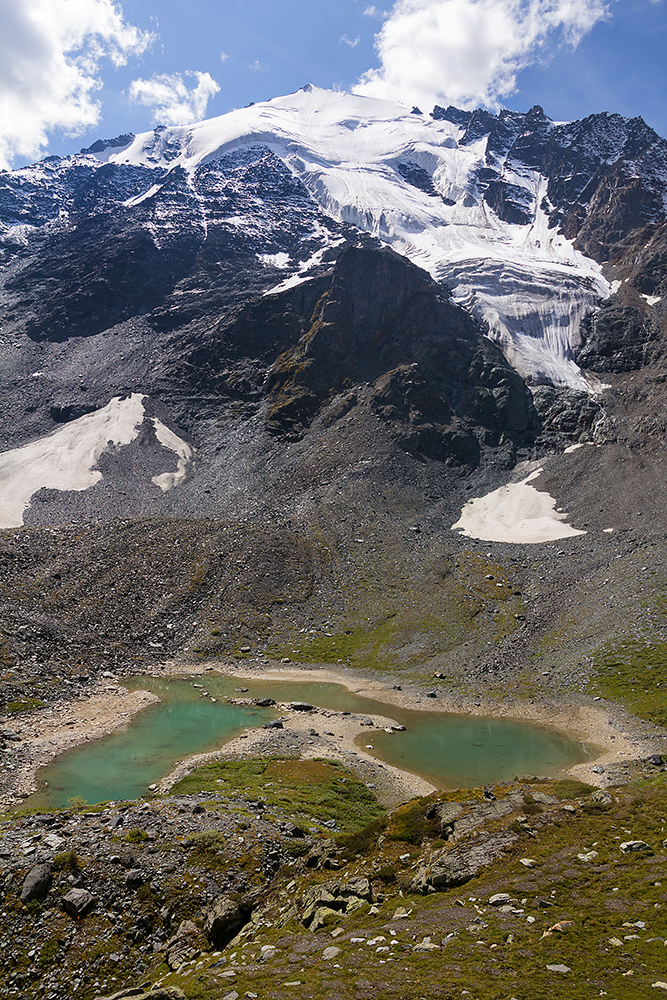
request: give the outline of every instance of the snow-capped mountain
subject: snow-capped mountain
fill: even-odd
[[[485,448],[513,448],[509,463],[552,441],[590,440],[601,409],[594,395],[610,373],[642,365],[661,328],[666,254],[667,144],[640,120],[602,113],[576,123],[554,123],[537,107],[524,114],[435,108],[429,115],[394,103],[310,88],[197,124],[100,141],[78,155],[0,174],[0,357],[5,373],[3,437],[8,469],[27,444],[39,456],[68,447],[58,426],[113,405],[127,417],[139,398],[158,408],[173,440],[190,443],[172,447],[138,417],[110,450],[143,455],[142,508],[174,513],[209,510],[211,490],[226,509],[245,509],[252,499],[258,455],[274,454],[280,435],[296,441],[314,423],[360,408],[369,420],[381,418],[400,447],[437,459],[476,466]],[[40,498],[27,506],[27,520],[54,517],[64,492],[69,495],[58,517],[82,516],[93,508],[39,472]],[[108,511],[110,501],[94,475],[86,493]],[[159,490],[153,472],[165,475],[171,460],[174,490]],[[93,423],[73,432],[72,441],[88,442]]]
[[[667,145],[639,120],[628,121],[614,115],[599,115],[578,123],[554,124],[536,107],[525,115],[502,111],[499,116],[437,108],[431,116],[392,103],[307,87],[300,92],[191,126],[165,129],[94,145],[83,155],[22,170],[6,182],[2,204],[5,242],[29,240],[30,231],[104,213],[113,206],[139,218],[148,205],[152,210],[146,229],[157,249],[167,250],[186,213],[192,251],[207,238],[209,225],[224,221],[229,234],[254,243],[258,261],[283,273],[275,287],[284,288],[311,275],[327,249],[341,241],[335,222],[351,225],[378,238],[450,286],[454,300],[472,312],[521,374],[531,380],[583,387],[590,384],[573,360],[582,343],[582,322],[611,291],[598,254],[577,250],[572,216],[585,207],[612,166],[622,163],[653,196],[644,221],[651,224],[664,216],[667,193]],[[262,174],[261,161],[269,152],[289,169],[277,182]],[[276,192],[303,211],[275,212]]]

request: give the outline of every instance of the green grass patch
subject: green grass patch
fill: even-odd
[[[17,715],[45,707],[45,703],[37,699],[23,699],[21,700],[16,700],[8,703],[5,710],[9,714]]]
[[[149,840],[149,836],[146,830],[142,829],[131,829],[123,838],[126,842],[134,844],[143,844]]]
[[[275,758],[266,760],[249,760],[214,762],[199,767],[176,784],[171,790],[172,795],[187,795],[202,791],[215,792],[222,798],[262,798],[268,808],[281,810],[294,818],[294,822],[309,824],[314,820],[321,823],[333,819],[341,832],[353,833],[363,829],[368,823],[384,815],[384,811],[371,790],[338,762],[325,760],[305,760]]]
[[[591,682],[591,686],[595,692],[622,704],[639,717],[663,726],[667,726],[667,643],[641,643],[630,639],[612,646],[604,647],[594,658],[595,676]]]
[[[425,839],[433,839],[439,835],[439,823],[436,817],[428,818],[427,813],[432,803],[431,799],[422,797],[411,801],[400,807],[391,815],[387,831],[387,838],[391,840],[400,841],[419,847]]]
[[[547,793],[560,800],[567,800],[577,798],[589,794],[595,790],[594,786],[574,779],[563,779],[541,786]]]

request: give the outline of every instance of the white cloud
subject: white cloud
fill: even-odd
[[[364,9],[363,14],[366,16],[374,18],[381,18],[387,16],[388,12],[379,8],[374,5],[370,5]]]
[[[341,37],[340,42],[345,44],[352,48],[354,48],[359,44],[360,40],[360,36],[358,36],[352,40],[345,34]]]
[[[81,134],[99,121],[100,107],[93,95],[102,85],[98,72],[101,61],[107,59],[116,67],[126,64],[129,57],[142,54],[154,37],[127,23],[119,6],[110,0],[0,0],[0,166],[10,167],[16,157],[35,158],[47,147],[49,133],[59,130],[70,136]]]
[[[547,57],[549,44],[565,43],[574,47],[608,12],[605,0],[398,0],[375,40],[381,66],[365,73],[354,89],[358,93],[429,107],[436,103],[472,107],[480,104],[497,108],[500,100],[516,90],[517,73],[522,69]]]
[[[132,100],[143,105],[153,108],[153,122],[168,125],[184,125],[204,118],[209,100],[221,89],[218,84],[207,72],[188,71],[184,74],[167,74],[157,75],[149,79],[136,79],[130,84],[129,95]],[[188,88],[183,75],[197,79],[195,86]]]
[[[259,60],[255,60],[254,63],[248,65],[248,69],[254,72],[265,72],[269,67],[263,64]]]
[[[230,58],[231,58],[230,54],[223,51],[220,54],[220,58],[221,62],[225,62]]]

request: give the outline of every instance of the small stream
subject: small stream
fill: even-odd
[[[555,775],[590,757],[591,749],[557,729],[512,720],[403,709],[356,695],[342,685],[320,682],[289,682],[281,680],[256,680],[210,674],[187,678],[136,677],[127,682],[128,687],[154,692],[162,701],[141,711],[115,733],[65,752],[38,773],[39,789],[21,807],[64,807],[70,797],[80,796],[89,803],[135,798],[145,794],[183,758],[215,749],[249,728],[257,727],[277,715],[275,709],[228,705],[225,697],[272,698],[278,702],[303,701],[334,711],[386,716],[405,726],[407,731],[388,734],[371,728],[357,739],[359,747],[384,762],[421,775],[440,787],[471,787],[511,778],[520,773]],[[201,697],[204,689],[210,697]]]

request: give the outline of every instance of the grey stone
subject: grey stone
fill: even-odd
[[[314,706],[311,703],[295,701],[290,703],[290,707],[293,711],[297,711],[306,712],[314,710]]]
[[[203,936],[197,927],[192,921],[186,920],[181,923],[175,935],[166,943],[165,958],[169,968],[175,971],[186,962],[195,958],[200,954],[205,943]]]
[[[94,1000],[123,1000],[133,998],[137,1000],[186,1000],[186,996],[182,990],[177,987],[171,986],[157,986],[147,991],[141,987],[125,989],[106,997],[95,997]]]
[[[26,903],[36,899],[43,898],[48,892],[51,886],[52,880],[52,869],[50,864],[40,864],[33,867],[24,880],[20,896],[20,902]]]
[[[96,899],[88,890],[81,888],[72,888],[63,898],[63,905],[66,912],[71,916],[77,919],[80,919],[93,909],[96,903]]]
[[[450,850],[440,851],[419,870],[411,885],[411,891],[424,893],[435,890],[443,890],[453,886],[463,885],[477,874],[480,869],[490,864],[505,853],[518,839],[518,835],[508,830]]]
[[[461,803],[457,802],[441,802],[434,807],[433,814],[438,818],[440,825],[440,833],[450,832],[454,822],[463,812],[463,807]]]
[[[328,946],[324,951],[322,956],[324,961],[329,961],[337,957],[341,953],[341,949],[335,946]]]
[[[268,730],[277,729],[283,729],[285,724],[280,720],[270,720],[263,725],[263,728]]]
[[[653,853],[652,848],[645,842],[641,840],[634,840],[632,841],[624,842],[620,844],[621,851],[626,854],[633,853],[646,852]]]
[[[566,974],[570,972],[571,968],[563,964],[550,964],[546,966],[548,971],[561,973]]]
[[[302,904],[301,921],[311,930],[315,930],[337,918],[343,913],[352,913],[365,903],[372,902],[372,892],[369,880],[362,876],[343,881],[331,881],[311,887],[304,895]]]
[[[143,872],[139,869],[135,868],[130,870],[127,872],[125,881],[128,889],[135,889],[140,887],[145,882],[146,878]]]

